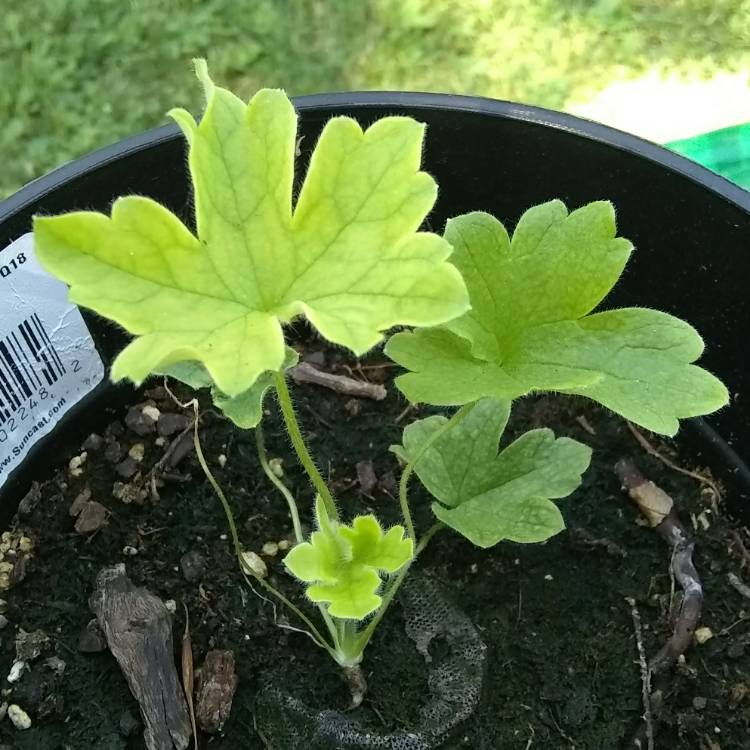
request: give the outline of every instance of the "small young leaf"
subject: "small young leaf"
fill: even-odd
[[[199,124],[183,109],[171,112],[189,140],[189,162],[194,188],[197,237],[176,216],[149,198],[134,196],[117,199],[109,217],[95,212],[76,212],[54,217],[34,217],[36,251],[45,268],[70,284],[70,299],[118,322],[136,337],[114,361],[111,377],[140,383],[151,372],[188,359],[204,364],[217,388],[231,398],[247,391],[265,371],[278,371],[284,360],[283,324],[304,314],[325,338],[361,354],[379,342],[383,331],[397,324],[434,326],[468,310],[468,294],[459,273],[447,260],[452,248],[444,238],[417,230],[435,202],[438,187],[429,175],[419,171],[425,126],[407,117],[386,117],[364,131],[352,118],[336,117],[325,124],[295,206],[293,197],[296,114],[290,101],[281,90],[261,90],[247,104],[211,82],[203,60],[195,66],[206,91],[207,108]]]
[[[182,361],[159,370],[154,374],[165,375],[176,379],[196,390],[210,386],[214,403],[224,414],[241,429],[250,429],[256,427],[262,419],[264,398],[268,390],[273,387],[275,373],[267,371],[261,374],[250,388],[234,397],[227,396],[214,385],[210,375],[206,369],[199,361]],[[299,357],[294,349],[287,347],[281,368],[283,372],[297,364]]]
[[[713,375],[692,364],[703,352],[703,342],[693,327],[670,315],[650,309],[632,308],[588,314],[600,303],[621,275],[632,248],[628,241],[617,237],[612,204],[595,201],[569,214],[559,200],[531,208],[521,218],[511,240],[503,226],[489,214],[471,213],[449,221],[444,237],[454,246],[452,261],[462,273],[470,293],[472,310],[439,328],[398,333],[387,343],[386,354],[411,371],[395,381],[409,399],[440,405],[460,405],[487,396],[508,401],[534,391],[550,390],[587,396],[652,431],[672,435],[678,430],[678,419],[709,413],[728,403],[727,389]]]
[[[212,386],[213,382],[211,377],[204,365],[199,362],[191,360],[184,360],[153,371],[155,375],[170,377],[183,383],[194,390],[198,390]]]
[[[380,573],[394,573],[413,557],[413,541],[405,538],[403,526],[394,526],[385,533],[374,515],[357,516],[350,527],[330,520],[321,502],[315,504],[319,529],[311,534],[310,541],[298,544],[285,556],[284,563],[292,574],[309,585],[305,594],[314,602],[327,604],[331,615],[341,618],[361,620],[378,608],[382,600],[378,593],[381,583]]]
[[[228,418],[241,429],[250,429],[256,427],[263,418],[263,404],[266,394],[274,385],[274,373],[268,371],[261,374],[251,387],[237,396],[228,396],[215,387],[212,390],[212,396],[215,404],[224,414]],[[296,365],[299,359],[297,352],[289,347],[287,347],[281,370],[285,371]]]
[[[519,542],[541,542],[564,529],[564,522],[556,505],[551,500],[565,497],[578,487],[582,474],[589,465],[592,450],[570,438],[556,438],[549,429],[537,429],[524,434],[498,454],[498,443],[508,421],[509,404],[491,399],[480,399],[466,417],[437,439],[422,455],[414,469],[426,488],[438,501],[431,506],[437,517],[480,547],[489,547],[504,539]],[[443,416],[432,416],[409,425],[404,432],[400,453],[413,462],[427,442],[447,421]]]
[[[352,526],[339,526],[338,531],[341,536],[348,541],[351,546],[351,558],[361,564],[370,566],[376,570],[388,573],[394,573],[404,565],[412,556],[412,541],[404,538],[404,529],[400,526],[394,526],[384,533],[377,519],[372,515],[355,517]]]

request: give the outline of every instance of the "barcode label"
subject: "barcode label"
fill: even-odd
[[[44,271],[34,256],[33,237],[29,233],[0,252],[0,487],[37,441],[51,431],[67,411],[103,379],[104,367],[78,308],[67,300],[67,287]]]
[[[24,410],[24,406],[31,401],[34,394],[45,391],[44,384],[51,386],[65,374],[66,370],[38,315],[34,313],[0,341],[0,426],[7,423],[12,415]]]

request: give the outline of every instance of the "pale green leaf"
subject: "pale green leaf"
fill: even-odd
[[[381,584],[380,578],[373,568],[366,567],[356,567],[349,570],[332,584],[317,583],[308,587],[306,593],[310,600],[316,603],[328,603],[328,611],[332,616],[344,619],[350,619],[361,620],[373,612],[380,606],[382,599],[377,592]]]
[[[37,254],[45,267],[70,285],[70,299],[116,321],[136,337],[113,363],[112,377],[140,382],[150,373],[187,359],[203,363],[218,389],[231,398],[247,391],[264,372],[279,371],[285,358],[282,325],[304,314],[327,339],[361,354],[379,342],[383,331],[395,325],[436,325],[468,310],[467,291],[458,271],[447,260],[452,248],[444,238],[417,230],[434,204],[437,188],[431,176],[419,171],[425,126],[407,117],[382,118],[364,132],[354,120],[338,116],[326,124],[313,155],[295,208],[292,204],[297,117],[287,96],[278,90],[261,90],[247,104],[211,82],[203,61],[196,68],[206,91],[207,108],[199,124],[183,109],[171,112],[189,141],[189,165],[193,182],[197,236],[190,232],[177,217],[149,198],[132,196],[115,201],[110,217],[95,212],[76,212],[54,217],[35,217],[34,228]]]
[[[263,416],[263,404],[266,394],[274,386],[274,372],[265,372],[260,375],[249,389],[236,396],[228,396],[215,389],[213,395],[214,404],[222,411],[225,416],[241,429],[252,429],[259,424]]]
[[[301,580],[308,583],[317,581],[328,582],[336,582],[340,576],[341,561],[345,558],[348,548],[336,537],[319,530],[312,533],[309,542],[301,542],[291,549],[284,559],[284,563],[291,573]]]
[[[448,222],[445,237],[454,247],[453,261],[467,282],[472,310],[439,328],[398,333],[388,342],[386,353],[409,371],[395,382],[410,400],[442,405],[461,405],[485,396],[511,400],[534,391],[552,390],[587,396],[648,429],[670,435],[678,431],[678,419],[709,413],[728,403],[727,389],[711,374],[692,364],[703,352],[703,342],[692,327],[671,315],[650,309],[632,308],[590,314],[619,279],[632,248],[629,242],[616,236],[614,210],[608,202],[594,202],[569,214],[561,201],[552,201],[526,211],[511,239],[498,221],[486,213],[470,213]]]
[[[447,423],[446,417],[432,416],[409,425],[404,431],[401,453],[410,461],[414,461],[429,440],[433,441],[416,463],[415,470],[422,483],[438,502],[433,504],[433,511],[438,518],[481,547],[489,547],[504,539],[519,542],[542,542],[565,527],[557,505],[550,500],[566,497],[579,486],[582,474],[589,465],[591,452],[588,447],[569,438],[556,438],[548,428],[529,431],[498,453],[498,443],[508,421],[509,404],[486,398],[478,401],[461,421],[435,439],[433,435]]]
[[[155,375],[166,376],[179,381],[195,390],[211,387],[214,384],[210,375],[203,364],[197,361],[188,360],[184,360],[153,371]]]
[[[339,533],[348,541],[351,546],[352,559],[377,570],[393,574],[412,558],[413,546],[411,540],[404,538],[404,529],[400,526],[394,526],[385,533],[374,515],[356,516],[351,527],[343,526],[339,527]]]
[[[309,541],[294,546],[283,560],[290,573],[309,585],[305,593],[314,602],[328,604],[328,611],[335,617],[361,620],[378,608],[382,600],[379,592],[381,585],[381,573],[394,573],[411,560],[413,553],[413,541],[404,537],[404,527],[394,526],[385,533],[374,515],[359,516],[348,526],[329,519],[321,502],[316,502],[318,530],[312,533]]]
[[[259,424],[263,416],[263,405],[266,394],[274,386],[274,372],[263,372],[250,388],[236,396],[228,396],[222,392],[213,384],[210,374],[200,362],[192,361],[181,361],[159,370],[155,374],[164,375],[174,378],[197,390],[206,387],[211,387],[214,404],[223,412],[225,416],[241,429],[251,429]],[[284,360],[280,369],[284,372],[297,364],[299,357],[295,350],[287,346]]]
[[[212,394],[215,405],[235,424],[242,429],[250,429],[256,427],[263,418],[263,405],[266,394],[274,385],[274,372],[263,372],[250,388],[236,396],[228,396],[216,388],[212,388]],[[299,357],[295,350],[287,347],[284,361],[280,369],[286,371],[297,364]]]

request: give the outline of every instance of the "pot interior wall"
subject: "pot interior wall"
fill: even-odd
[[[439,232],[447,218],[471,210],[487,210],[512,226],[528,206],[557,197],[573,208],[594,199],[611,199],[617,208],[620,233],[633,241],[637,249],[623,278],[605,306],[649,305],[677,315],[695,325],[709,343],[703,363],[728,384],[735,403],[709,420],[694,420],[685,433],[702,457],[727,484],[733,509],[747,519],[750,506],[750,473],[745,462],[750,441],[750,412],[743,404],[750,390],[750,374],[744,342],[750,318],[748,239],[750,235],[750,195],[713,174],[665,150],[614,130],[565,115],[488,100],[417,94],[344,94],[306,97],[298,101],[301,117],[302,153],[300,164],[305,165],[322,125],[333,115],[353,115],[364,125],[386,114],[408,114],[429,124],[424,168],[437,178],[441,193],[429,223]],[[106,211],[114,197],[136,193],[157,199],[191,222],[191,208],[183,139],[172,126],[145,133],[73,163],[31,184],[0,206],[0,248],[29,230],[32,214],[87,209]],[[0,491],[0,516],[8,517],[33,478],[43,478],[45,465],[74,433],[81,434],[101,419],[102,409],[122,402],[129,390],[108,385],[100,387],[62,420],[53,434],[39,443]],[[123,344],[121,331],[89,315],[90,326],[106,361]]]

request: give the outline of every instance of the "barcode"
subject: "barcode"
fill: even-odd
[[[0,426],[2,426],[42,389],[53,385],[65,373],[66,369],[49,337],[39,316],[35,312],[0,340]]]

